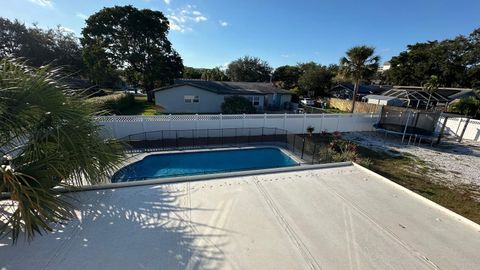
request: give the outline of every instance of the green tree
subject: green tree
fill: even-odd
[[[226,75],[233,81],[258,82],[265,82],[269,81],[272,69],[267,62],[256,57],[245,56],[236,60],[231,62],[228,66],[226,71]]]
[[[82,59],[80,44],[78,40],[72,32],[65,31],[65,29],[59,26],[53,29],[42,29],[35,25],[32,27],[28,27],[16,20],[12,21],[4,18],[0,18],[0,58],[11,57],[24,58],[31,66],[39,67],[46,64],[58,66],[62,66],[64,71],[79,73],[84,70],[84,65]]]
[[[229,79],[227,75],[218,67],[216,67],[212,69],[205,69],[202,74],[201,77],[202,80],[219,81],[228,81]]]
[[[369,79],[374,76],[378,69],[379,65],[380,57],[377,55],[375,55],[375,50],[373,47],[363,46],[357,46],[350,49],[346,52],[346,57],[340,58],[340,71],[342,75],[346,78],[351,79],[354,83],[354,90],[352,98],[352,105],[351,112],[354,112],[357,95],[359,86],[361,81]]]
[[[275,70],[273,74],[273,80],[280,88],[287,89],[292,89],[298,86],[298,81],[302,73],[300,67],[296,66],[285,65],[277,68]]]
[[[0,211],[0,237],[10,232],[14,242],[22,232],[30,239],[36,234],[52,230],[52,223],[68,220],[72,215],[72,206],[65,201],[54,187],[62,186],[70,188],[88,183],[94,184],[107,180],[106,176],[115,171],[118,163],[123,159],[123,153],[119,144],[112,141],[106,141],[99,135],[99,127],[93,120],[96,109],[87,104],[84,99],[72,95],[59,80],[58,71],[45,67],[37,69],[29,67],[10,59],[2,59],[0,65],[0,192],[9,198],[1,205],[9,211]]]
[[[480,29],[476,29],[468,36],[458,36],[453,39],[449,39],[438,41],[430,41],[406,46],[407,50],[392,58],[391,61],[391,69],[385,72],[386,80],[387,83],[400,85],[420,85],[427,80],[433,75],[437,76],[440,83],[447,87],[463,87],[474,88],[480,85]]]
[[[479,116],[480,112],[480,99],[474,96],[470,96],[472,97],[463,98],[452,106],[452,110],[453,112],[457,112],[465,115],[466,116],[470,116],[476,118]]]
[[[142,84],[148,95],[148,101],[153,102],[153,88],[173,83],[174,78],[180,76],[184,68],[181,57],[173,48],[167,37],[169,26],[168,20],[162,12],[146,9],[140,10],[130,6],[117,6],[109,8],[105,8],[89,17],[86,21],[86,25],[82,32],[81,42],[84,48],[84,58],[94,60],[86,61],[90,70],[93,62],[99,61],[125,73],[125,77],[131,80],[138,80]]]
[[[255,108],[252,103],[253,102],[244,97],[240,96],[229,96],[231,97],[226,97],[224,102],[221,107],[222,111],[222,113],[227,114],[238,114],[247,113],[245,114],[255,113]]]
[[[437,91],[439,87],[439,84],[438,77],[434,75],[433,75],[424,83],[423,87],[425,91],[429,94],[429,98],[428,99],[426,108],[428,109],[430,107],[430,103],[431,99],[433,93]]]
[[[316,97],[317,96],[326,96],[328,91],[332,85],[332,80],[336,74],[330,70],[329,67],[310,62],[310,63],[299,64],[299,68],[301,69],[302,73],[298,80],[298,85],[300,89],[303,94],[307,94],[309,93]]]
[[[184,67],[183,73],[182,74],[182,78],[189,79],[201,79],[203,73],[205,69],[196,68],[190,67]]]

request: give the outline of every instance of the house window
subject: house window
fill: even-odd
[[[259,106],[260,102],[260,96],[249,96],[248,98],[252,103],[253,106]]]
[[[184,98],[184,102],[187,103],[199,103],[199,96],[187,95],[185,95]]]

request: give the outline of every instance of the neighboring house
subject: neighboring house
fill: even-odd
[[[155,90],[155,102],[157,106],[163,107],[166,113],[217,113],[221,112],[221,107],[226,97],[235,96],[242,96],[250,100],[258,112],[266,110],[284,109],[291,100],[292,95],[290,91],[278,88],[270,83],[242,82],[211,81],[187,79],[177,79],[173,85],[161,88]]]
[[[385,61],[383,65],[379,67],[378,71],[380,72],[384,72],[390,69],[391,67],[391,63],[389,61]]]
[[[334,97],[344,99],[352,99],[353,94],[354,90],[354,85],[350,83],[339,83],[330,89],[329,93]],[[367,95],[375,94],[379,94],[384,91],[386,90],[386,89],[376,85],[360,85],[358,91],[358,97],[361,98]]]
[[[395,97],[379,95],[367,95],[363,97],[362,100],[370,104],[382,105],[395,106],[401,106],[403,105],[403,101]]]

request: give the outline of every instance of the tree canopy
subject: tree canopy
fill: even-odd
[[[375,55],[375,50],[373,47],[363,46],[357,46],[353,47],[346,52],[346,56],[340,59],[340,73],[346,78],[350,79],[354,82],[355,86],[353,95],[352,100],[352,106],[351,111],[353,114],[359,86],[362,80],[367,80],[373,77],[377,71],[379,66],[380,57],[377,55]]]
[[[407,50],[392,58],[390,62],[392,67],[385,72],[386,80],[387,83],[400,85],[422,85],[423,82],[432,76],[437,76],[440,84],[446,87],[468,87],[476,88],[480,87],[480,29],[477,29],[467,36],[461,35],[453,39],[448,39],[441,41],[430,41],[406,46]]]
[[[64,71],[77,72],[82,72],[84,69],[82,58],[81,48],[78,40],[72,32],[67,31],[59,25],[53,29],[45,29],[39,28],[36,24],[32,27],[28,27],[16,20],[13,21],[0,17],[0,58],[10,57],[23,58],[29,65],[37,67],[44,65],[62,66]]]
[[[286,65],[276,68],[273,74],[273,80],[277,83],[280,88],[287,89],[292,89],[298,86],[298,81],[302,73],[302,71],[299,66],[295,66]]]
[[[266,82],[270,80],[270,76],[273,70],[273,69],[267,62],[256,57],[245,56],[230,63],[226,71],[226,75],[233,81],[258,82]]]
[[[153,94],[152,89],[172,83],[174,78],[180,76],[183,69],[183,63],[181,57],[173,48],[167,37],[169,29],[169,22],[162,12],[145,9],[140,10],[131,6],[116,6],[109,8],[105,8],[89,17],[86,21],[86,26],[82,32],[81,42],[83,46],[83,54],[86,65],[92,71],[90,76],[95,76],[95,70],[121,70],[129,81],[134,83],[139,82],[148,93],[149,101],[153,101]]]
[[[301,74],[298,80],[298,85],[302,94],[309,94],[315,96],[328,96],[328,91],[332,85],[332,79],[335,77],[335,73],[331,66],[329,67],[311,62],[307,63],[299,64],[299,67],[301,71]]]

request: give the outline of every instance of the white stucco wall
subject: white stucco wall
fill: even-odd
[[[230,95],[219,95],[212,92],[188,85],[183,85],[172,88],[155,92],[155,102],[157,106],[163,107],[166,113],[217,113],[221,112],[221,106],[223,103],[225,98]],[[199,96],[199,103],[185,103],[184,96]],[[262,111],[264,102],[264,96],[260,96],[260,104],[257,108],[257,110]],[[242,95],[248,99],[249,95]]]

